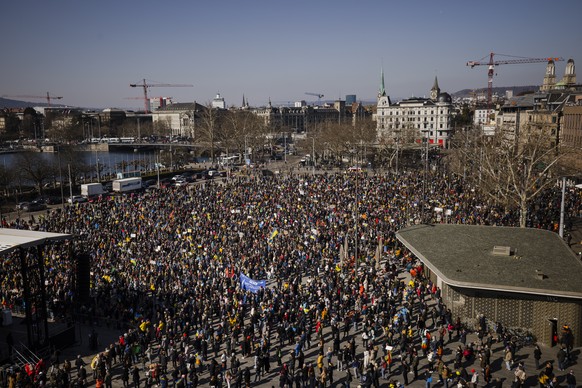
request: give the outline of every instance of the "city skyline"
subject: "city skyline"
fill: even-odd
[[[144,101],[127,99],[143,97],[142,88],[131,88],[128,84],[143,82],[194,85],[187,88],[149,88],[150,97],[170,96],[177,102],[209,103],[219,92],[229,106],[241,106],[243,94],[252,106],[263,106],[270,100],[278,106],[300,100],[318,101],[304,92],[323,93],[325,100],[344,99],[346,94],[356,94],[359,100],[374,100],[380,84],[380,71],[383,67],[387,93],[394,99],[428,95],[436,75],[442,91],[453,92],[467,88],[485,88],[487,84],[487,66],[470,68],[464,64],[471,60],[487,59],[490,52],[525,57],[559,57],[581,61],[579,17],[582,3],[570,0],[550,4],[540,1],[488,2],[485,8],[482,3],[417,1],[311,2],[303,0],[292,2],[255,1],[191,2],[115,1],[79,2],[67,0],[56,3],[34,0],[6,3],[3,8],[6,19],[0,28],[6,42],[0,78],[0,96],[42,95],[63,96],[57,103],[84,107],[141,109]],[[545,63],[499,66],[492,86],[541,85],[545,71]],[[565,62],[558,62],[555,69],[558,80],[564,74]],[[558,22],[551,14],[561,15]]]

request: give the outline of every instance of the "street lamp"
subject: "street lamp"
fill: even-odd
[[[561,198],[560,213],[559,234],[560,238],[564,238],[564,229],[565,207],[565,202],[566,180],[566,176],[562,177],[562,187]]]
[[[287,160],[287,134],[285,131],[284,136],[284,161],[286,164]]]
[[[248,148],[247,139],[249,136],[250,135],[246,134],[244,136],[244,147],[245,147],[243,156],[245,165],[247,163],[247,159],[251,159],[249,158],[247,158],[248,152]]]
[[[312,141],[312,174],[315,174],[316,159],[315,156],[315,148],[314,146],[315,142],[315,138],[313,137],[311,137]]]

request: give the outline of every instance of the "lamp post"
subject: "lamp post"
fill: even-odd
[[[566,177],[562,177],[562,187],[561,198],[560,213],[559,234],[560,238],[564,238],[564,229],[565,207],[565,203],[566,181]]]
[[[315,153],[315,149],[314,145],[315,143],[315,139],[316,138],[312,137],[312,151],[313,155],[312,156],[312,170],[313,176],[315,173],[316,160]]]
[[[399,173],[399,136],[397,136],[396,141],[396,175],[400,174]]]
[[[69,183],[69,187],[71,203],[72,205],[73,201],[72,203],[73,192],[72,179],[71,172],[71,168],[70,164],[68,164],[68,169]]]
[[[99,157],[97,157],[96,160],[97,176],[98,182],[101,182],[100,169],[99,161]]]
[[[354,250],[354,267],[357,277],[358,263],[358,234],[359,214],[358,203],[358,185],[359,171],[357,170],[355,171],[356,177],[355,192],[354,215],[354,221],[355,223],[354,228],[355,236],[354,234],[355,239],[354,244],[355,249]]]
[[[59,143],[57,152],[58,158],[59,178],[60,187],[61,191],[61,200],[63,208],[64,208],[65,203],[64,199],[64,195],[63,178],[61,164],[61,147]]]
[[[159,190],[160,186],[160,167],[159,158],[159,154],[156,154],[156,162],[157,180],[157,187]]]

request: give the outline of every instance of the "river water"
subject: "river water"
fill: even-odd
[[[160,163],[162,169],[164,166],[164,161],[160,159],[158,154],[153,151],[127,152],[96,151],[78,151],[81,160],[90,170],[86,177],[90,179],[97,177],[97,170],[100,169],[101,176],[114,176],[118,173],[122,172],[137,171],[143,172],[152,171],[156,171],[156,164]],[[0,154],[0,164],[10,170],[18,169],[19,158],[19,153],[6,153]],[[38,153],[45,162],[49,165],[57,166],[59,162],[59,154],[50,152]],[[62,162],[63,175],[66,175],[67,167],[66,162]],[[203,162],[207,160],[198,157],[197,162]]]
[[[155,169],[156,160],[156,156],[154,152],[112,152],[90,151],[77,152],[81,158],[81,162],[89,166],[93,166],[96,174],[98,164],[103,174],[109,174],[114,173],[121,169],[123,165],[131,166],[134,161],[140,164],[136,164],[138,170],[150,170]],[[13,169],[18,167],[18,153],[6,153],[0,155],[0,163],[7,169]],[[38,154],[47,162],[47,165],[57,165],[59,161],[59,157],[58,153],[43,152]],[[129,167],[131,170],[135,167]],[[66,168],[66,164],[62,167]]]

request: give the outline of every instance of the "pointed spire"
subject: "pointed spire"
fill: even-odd
[[[435,74],[435,78],[433,86],[430,93],[430,96],[432,100],[436,100],[438,97],[440,93],[440,88],[439,88],[437,76]]]
[[[242,103],[241,108],[245,108],[245,105],[246,107],[244,92],[242,98]]]
[[[379,97],[386,96],[385,86],[384,77],[383,66],[381,69],[381,80],[380,89],[378,95]]]
[[[435,78],[434,83],[432,89],[437,90],[441,89],[439,88],[437,76],[435,76]]]

